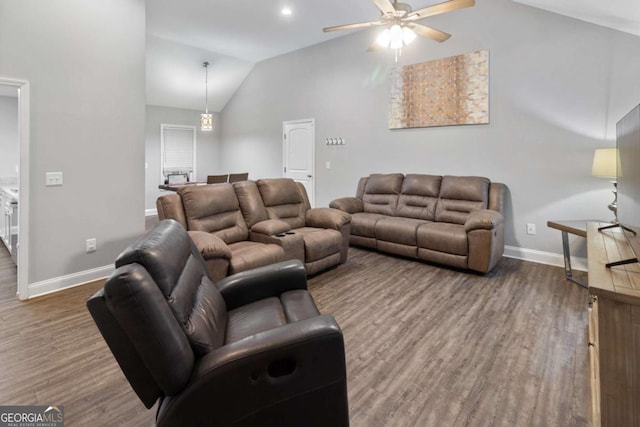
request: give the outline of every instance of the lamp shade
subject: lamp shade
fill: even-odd
[[[617,178],[617,168],[618,150],[615,148],[603,148],[595,150],[592,168],[592,175],[597,177],[610,178]]]

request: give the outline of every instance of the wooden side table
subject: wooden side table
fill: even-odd
[[[569,244],[568,233],[585,238],[587,237],[587,222],[599,222],[596,220],[569,220],[567,221],[548,221],[547,226],[561,231],[562,235],[563,253],[564,259],[565,275],[568,280],[586,288],[588,285],[586,282],[573,277],[573,273],[571,265],[570,245]]]

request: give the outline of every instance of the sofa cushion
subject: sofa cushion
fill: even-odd
[[[240,181],[232,184],[238,200],[244,219],[250,229],[255,224],[261,221],[267,220],[268,216],[259,191],[255,182],[251,181]]]
[[[279,298],[275,297],[271,297],[254,302],[229,311],[228,316],[228,323],[226,337],[226,344],[232,343],[242,339],[286,324],[287,322],[286,316]]]
[[[468,256],[468,245],[467,234],[463,225],[447,223],[430,223],[419,226],[417,233],[417,247],[458,255]]]
[[[439,199],[436,208],[435,220],[439,222],[459,224],[464,224],[470,212],[476,210],[486,209],[488,204],[488,198],[490,181],[486,178],[480,177],[463,177],[445,176],[442,180]]]
[[[419,226],[428,223],[427,221],[409,218],[399,218],[388,217],[378,220],[375,226],[375,235],[377,240],[413,246],[417,246],[417,230]]]
[[[342,235],[339,231],[331,229],[325,229],[306,227],[295,229],[294,232],[301,235],[304,241],[305,253],[305,262],[315,261],[340,252],[342,244]]]
[[[241,213],[237,197],[231,184],[215,184],[182,188],[178,192],[182,198],[187,222],[188,230],[209,232],[220,238],[228,244],[248,239],[248,229]]]
[[[368,179],[365,186],[363,198],[363,206],[364,212],[382,214],[391,216],[395,215],[399,194],[401,189],[404,176],[401,174],[371,174]]]
[[[403,182],[396,212],[396,216],[434,221],[435,217],[436,206],[440,189],[442,178],[441,176],[413,174],[407,174]]]
[[[223,345],[226,322],[226,305],[217,289],[205,274],[204,264],[193,242],[180,224],[172,220],[165,220],[122,252],[116,260],[116,267],[128,265],[138,265],[144,267],[144,276],[150,275],[158,279],[150,282],[161,291],[178,322],[182,326],[195,354],[202,355]],[[137,280],[141,284],[145,281]]]
[[[364,212],[366,213],[356,213],[351,215],[352,217],[350,231],[352,236],[357,236],[368,237],[375,238],[375,226],[377,222],[381,219],[385,218],[389,218],[389,216],[378,214]]]
[[[232,253],[232,257],[230,261],[229,269],[229,273],[232,274],[267,265],[276,263],[285,260],[285,252],[279,245],[260,243],[249,241],[241,241],[228,245]]]
[[[305,227],[305,218],[306,208],[304,200],[295,181],[287,178],[278,178],[276,179],[262,179],[255,182],[258,188],[267,213],[270,219],[279,219],[289,224],[291,228]]]

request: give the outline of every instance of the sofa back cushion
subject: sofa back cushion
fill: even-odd
[[[439,222],[443,222],[459,224],[464,224],[471,211],[486,209],[488,205],[488,199],[490,182],[487,178],[481,177],[465,177],[445,176],[442,180],[439,197],[436,208],[435,220]]]
[[[268,215],[262,200],[260,193],[256,184],[254,181],[246,180],[233,183],[233,186],[245,221],[249,228],[261,221],[268,219]]]
[[[137,264],[143,267],[167,301],[176,319],[183,329],[195,353],[200,356],[223,345],[226,330],[227,312],[225,302],[217,288],[209,279],[203,258],[184,228],[172,220],[166,220],[161,222],[145,235],[122,252],[116,260],[116,269],[131,264]]]
[[[296,182],[288,178],[276,178],[274,179],[261,179],[255,182],[258,188],[269,219],[278,219],[287,223],[292,229],[304,227],[305,223],[306,205]]]
[[[370,175],[366,183],[362,200],[364,212],[382,214],[391,216],[395,215],[396,210],[404,176],[399,174],[374,174]]]
[[[188,229],[195,231],[204,231],[215,235],[228,244],[248,240],[248,228],[243,218],[237,197],[231,184],[215,184],[190,187],[180,189],[178,193],[182,198]]]
[[[130,383],[149,409],[160,396],[173,395],[181,391],[190,378],[197,359],[204,354],[223,345],[227,319],[226,305],[220,293],[207,277],[204,261],[182,226],[174,220],[163,220],[144,236],[127,248],[116,260],[116,269],[107,280],[103,289],[88,301],[87,305],[100,330]]]
[[[397,216],[433,221],[435,218],[436,207],[440,190],[442,178],[441,176],[414,174],[407,174],[404,179],[398,200],[398,204],[396,212]]]

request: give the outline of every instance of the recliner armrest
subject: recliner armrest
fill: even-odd
[[[300,260],[290,260],[238,273],[223,279],[216,284],[224,299],[228,310],[270,297],[279,296],[286,291],[301,289],[307,290],[306,272],[304,266]]]
[[[262,234],[268,236],[270,236],[292,230],[289,224],[283,221],[275,219],[270,219],[261,221],[255,224],[251,228],[251,232]]]
[[[350,214],[353,213],[364,212],[363,202],[361,199],[354,197],[345,197],[343,198],[335,199],[329,204],[330,208],[338,209],[346,212]]]
[[[325,425],[348,426],[348,409],[346,399],[346,373],[343,334],[332,315],[323,315],[287,324],[221,347],[208,353],[197,363],[190,381],[179,394],[165,398],[158,409],[157,420],[158,426],[187,425],[234,425],[253,412],[280,405],[287,399],[299,398],[322,389],[332,390],[336,400],[326,415]],[[210,401],[224,407],[226,411],[212,411]],[[342,393],[345,401],[339,401]]]
[[[330,208],[315,208],[307,210],[305,218],[306,226],[313,227],[339,230],[343,225],[351,222],[351,216],[347,213],[341,210]]]
[[[210,259],[219,258],[223,258],[229,260],[231,259],[232,254],[230,249],[222,239],[210,233],[202,231],[188,231],[188,233],[200,253],[205,261]]]
[[[503,223],[504,219],[502,215],[498,212],[493,210],[486,209],[471,212],[465,223],[465,232],[481,229],[491,230]]]

